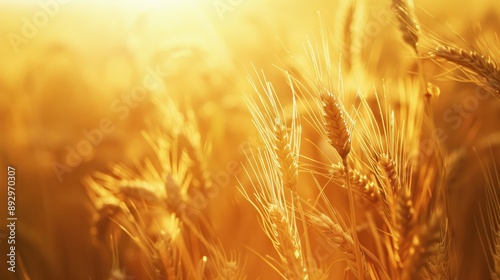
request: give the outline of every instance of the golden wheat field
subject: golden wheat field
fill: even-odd
[[[500,279],[500,5],[499,1],[325,0],[194,0],[102,1],[56,0],[14,1],[0,1],[0,163],[0,279],[88,280],[203,279]]]

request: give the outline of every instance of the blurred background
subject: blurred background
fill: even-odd
[[[274,82],[278,92],[289,92],[280,69],[306,61],[305,40],[318,35],[322,24],[335,36],[341,26],[338,19],[344,1],[267,0],[203,0],[111,1],[42,0],[38,1],[1,1],[0,6],[0,119],[1,170],[7,170],[7,164],[17,169],[16,203],[18,268],[22,267],[32,279],[108,279],[112,259],[108,249],[95,243],[91,233],[93,208],[82,179],[96,171],[105,172],[112,162],[132,166],[153,154],[140,132],[165,117],[154,103],[153,92],[135,92],[137,86],[161,86],[181,110],[193,109],[203,142],[211,144],[208,170],[213,173],[227,170],[229,164],[244,161],[241,145],[255,143],[255,132],[242,94],[252,91],[247,77],[256,69],[265,71],[267,80]],[[473,213],[482,175],[471,147],[478,143],[498,141],[499,106],[495,97],[486,97],[473,112],[450,121],[443,116],[456,117],[456,113],[447,113],[453,105],[478,92],[475,85],[430,78],[441,87],[442,96],[435,103],[436,126],[446,131],[445,150],[463,152],[464,161],[470,161],[470,167],[456,172],[462,175],[450,191],[450,205],[452,214],[464,219],[464,227],[456,231],[457,246],[477,258],[464,269],[460,279],[485,279],[471,277],[486,272],[481,246],[475,235]],[[247,254],[247,278],[275,279],[274,271],[246,248],[250,247],[260,252],[272,252],[272,247],[268,240],[254,233],[261,230],[254,211],[235,189],[241,170],[230,176],[227,185],[205,210],[212,221],[216,235],[227,249]],[[396,79],[415,69],[412,50],[404,46],[390,10],[390,1],[357,1],[365,6],[363,30],[366,39],[360,50],[368,78],[360,83],[367,87],[384,79]],[[415,2],[417,14],[424,30],[458,44],[475,41],[500,30],[500,5],[498,1],[424,1]],[[6,227],[0,227],[0,279],[23,279],[21,273],[8,273],[6,265]],[[429,77],[438,77],[444,69],[427,62],[425,70]],[[6,201],[6,190],[0,190],[0,201]],[[7,212],[2,205],[0,217],[4,222]],[[90,146],[81,143],[91,138],[96,141]],[[340,52],[331,54],[333,59],[341,59]],[[6,182],[6,172],[0,172],[1,181]]]

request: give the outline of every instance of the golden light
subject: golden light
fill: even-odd
[[[0,181],[4,183],[0,191],[0,279],[108,280],[115,279],[406,279],[488,279],[500,275],[500,268],[494,265],[500,254],[500,164],[499,124],[500,50],[499,43],[500,1],[419,1],[319,0],[90,0],[10,0],[0,2]]]

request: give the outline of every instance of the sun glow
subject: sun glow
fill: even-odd
[[[418,0],[414,8],[405,0],[312,0],[0,0],[0,158],[0,178],[5,184],[0,193],[0,254],[9,258],[0,271],[0,279],[235,279],[376,279],[490,279],[500,274],[493,261],[500,258],[500,142],[499,138],[500,54],[498,39],[500,1],[452,1]],[[440,22],[461,22],[451,27]],[[471,28],[477,19],[482,26]]]

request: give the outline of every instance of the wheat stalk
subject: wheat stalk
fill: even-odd
[[[350,211],[352,235],[354,242],[354,246],[357,263],[357,270],[362,271],[362,255],[356,229],[356,217],[353,193],[353,189],[351,185],[351,181],[348,161],[347,157],[351,149],[351,139],[343,109],[340,105],[335,96],[330,92],[325,90],[321,93],[320,97],[322,101],[324,117],[324,127],[328,139],[331,145],[341,157],[344,168],[345,179],[347,187],[348,193]],[[359,279],[364,279],[364,274],[361,272]]]
[[[253,121],[265,144],[265,148],[246,155],[249,161],[253,175],[245,168],[255,192],[255,199],[251,198],[243,187],[240,189],[245,198],[252,204],[259,213],[264,226],[265,233],[272,242],[281,260],[284,272],[282,276],[287,279],[307,279],[309,276],[297,227],[294,202],[298,203],[299,213],[301,208],[299,198],[296,191],[301,130],[295,100],[293,105],[290,128],[285,123],[286,118],[271,83],[265,82],[265,78],[261,82],[261,88],[252,82],[257,98],[247,97],[247,102],[253,117]],[[291,190],[291,202],[285,195],[285,190]]]
[[[194,275],[196,269],[192,261],[197,258],[193,249],[199,249],[198,241],[204,243],[204,236],[200,234],[193,236],[193,232],[205,229],[205,219],[192,219],[200,224],[183,231],[183,223],[192,224],[191,219],[186,212],[186,206],[194,203],[190,196],[190,191],[201,186],[192,180],[194,174],[198,180],[205,181],[202,175],[206,170],[203,164],[199,134],[195,130],[193,121],[185,122],[181,119],[174,122],[183,123],[184,127],[180,129],[177,125],[166,131],[159,129],[142,132],[157,157],[154,161],[147,159],[141,165],[137,166],[138,171],[134,171],[130,168],[119,164],[112,165],[110,174],[98,173],[86,180],[86,184],[94,195],[94,202],[100,211],[99,216],[95,223],[96,232],[102,236],[108,232],[112,221],[118,230],[110,234],[117,237],[124,233],[140,250],[141,257],[145,262],[143,266],[149,278],[174,279],[184,279],[183,275]],[[203,189],[209,185],[204,183]],[[186,242],[184,235],[188,237]],[[189,137],[183,134],[188,133]]]
[[[384,90],[382,100],[376,92],[373,100],[371,91],[350,91],[346,99],[343,89],[344,80],[340,78],[338,91],[333,92],[334,73],[328,44],[325,40],[319,53],[309,44],[313,67],[293,78],[286,72],[287,83],[274,87],[263,74],[250,83],[255,94],[245,95],[245,101],[263,145],[245,154],[247,161],[245,171],[249,181],[239,180],[239,190],[250,205],[244,205],[237,195],[231,198],[242,212],[254,207],[259,216],[252,229],[258,229],[258,221],[263,232],[253,232],[258,243],[273,244],[270,249],[263,246],[254,251],[284,279],[327,279],[331,264],[314,259],[309,246],[316,245],[309,237],[309,225],[344,257],[345,276],[363,279],[412,279],[424,276],[435,279],[448,277],[449,237],[441,233],[441,220],[448,219],[448,213],[437,210],[427,215],[427,208],[444,209],[448,205],[436,196],[443,172],[435,161],[422,160],[417,168],[412,168],[425,147],[426,130],[422,130],[421,87],[397,87],[400,96]],[[147,161],[134,172],[122,166],[116,166],[107,174],[95,175],[90,184],[98,199],[92,198],[99,212],[94,227],[103,240],[109,236],[111,225],[116,225],[112,238],[124,235],[146,255],[138,258],[149,274],[145,277],[167,279],[245,279],[244,273],[248,272],[237,259],[225,256],[223,246],[216,246],[207,241],[213,232],[205,228],[228,231],[231,239],[234,224],[209,215],[228,210],[221,202],[227,197],[218,198],[210,209],[197,208],[202,217],[194,221],[186,213],[186,206],[196,207],[193,191],[210,189],[214,185],[207,166],[217,169],[222,163],[206,159],[207,146],[202,145],[201,135],[194,125],[194,110],[183,116],[171,101],[161,108],[165,120],[158,132],[147,132],[146,138],[158,157],[158,161]],[[356,24],[360,22],[361,1],[351,2],[351,6],[342,11],[341,26],[343,38],[348,87],[367,88],[377,79],[378,71],[355,80],[365,70],[354,61],[362,58],[354,43],[363,35]],[[498,92],[500,84],[499,66],[492,58],[450,47],[439,47],[431,56],[457,64],[460,69],[483,76],[489,86]],[[412,0],[392,0],[392,8],[397,15],[404,42],[418,53],[422,39]],[[488,253],[494,261],[491,274],[496,279],[500,273],[500,239],[498,206],[489,206],[485,221],[495,230],[488,237]],[[314,137],[301,149],[302,129],[299,116],[309,114],[309,124],[333,147],[334,155],[323,149],[325,142]],[[332,181],[347,189],[349,204],[349,221],[345,222],[338,213],[346,209],[334,209],[337,205],[331,202],[339,192],[331,187]],[[310,94],[302,100],[307,113],[297,107],[295,87],[298,83]],[[354,195],[370,201],[376,205],[355,204]],[[304,86],[301,79],[310,73],[317,79]],[[306,159],[312,162],[306,175],[299,160]],[[291,107],[280,97],[291,90]],[[315,214],[326,205],[333,215]],[[496,193],[488,198],[493,205],[499,205]],[[353,103],[343,103],[352,97]],[[386,96],[397,96],[392,101]],[[421,216],[431,217],[427,222]]]

